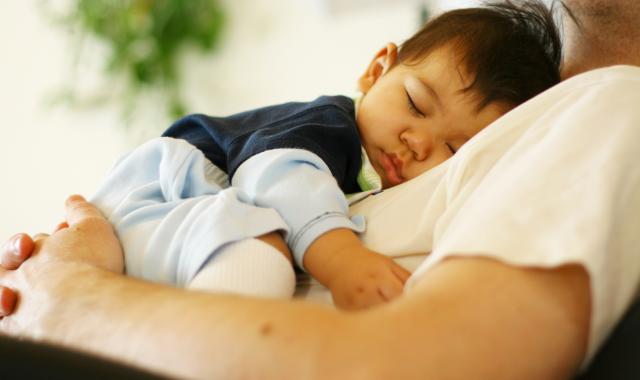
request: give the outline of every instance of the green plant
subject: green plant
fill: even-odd
[[[107,73],[125,74],[131,91],[135,95],[142,88],[156,88],[163,91],[168,101],[168,111],[171,116],[184,115],[185,107],[179,93],[180,80],[177,59],[185,45],[195,45],[205,51],[213,50],[220,38],[224,21],[224,13],[217,0],[74,0],[75,6],[70,7],[70,12],[64,19],[67,25],[77,27],[105,42],[110,47],[110,58],[106,65]]]

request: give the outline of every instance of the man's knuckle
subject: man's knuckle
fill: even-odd
[[[91,204],[83,202],[79,202],[74,204],[75,210],[76,210],[83,213],[93,212],[94,208]]]

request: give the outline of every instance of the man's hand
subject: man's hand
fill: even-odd
[[[61,223],[51,236],[38,235],[33,239],[25,234],[15,235],[4,245],[0,255],[0,316],[6,316],[12,313],[17,299],[14,289],[29,291],[31,296],[19,298],[19,314],[2,322],[4,332],[13,332],[23,319],[31,317],[29,310],[32,307],[46,307],[46,305],[37,305],[37,291],[43,287],[52,286],[59,273],[70,266],[90,265],[121,274],[124,268],[122,251],[118,241],[110,225],[95,207],[79,196],[71,196],[66,203],[66,222]]]
[[[18,268],[32,253],[35,248],[35,244],[33,240],[29,235],[23,234],[17,234],[10,238],[2,247],[0,254],[0,276],[4,277],[6,270],[12,270]],[[13,290],[4,286],[0,286],[0,318],[8,315],[12,313],[16,303],[17,297]]]
[[[334,303],[339,308],[349,310],[368,308],[392,300],[402,294],[404,284],[411,274],[388,257],[367,249],[351,230],[337,229],[326,233],[314,242],[305,255],[304,264],[309,273],[331,291]]]

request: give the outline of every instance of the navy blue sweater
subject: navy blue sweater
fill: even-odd
[[[325,162],[344,193],[354,193],[360,191],[356,179],[361,167],[361,144],[355,118],[354,103],[352,99],[342,96],[323,96],[309,103],[293,102],[256,109],[224,117],[213,117],[200,114],[189,115],[175,122],[162,136],[184,139],[201,150],[211,162],[226,172],[231,179],[235,171],[243,162],[252,156],[268,150],[282,148],[295,148],[308,150],[316,154]]]

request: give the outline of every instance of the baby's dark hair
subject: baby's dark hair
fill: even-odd
[[[518,105],[559,82],[560,78],[561,42],[558,30],[554,21],[553,10],[539,1],[525,0],[516,2],[508,1],[486,3],[483,7],[451,10],[427,22],[421,30],[401,45],[398,54],[398,63],[410,64],[419,62],[436,49],[449,44],[459,56],[459,62],[474,79],[464,91],[473,91],[479,98],[478,110],[495,101]]]

